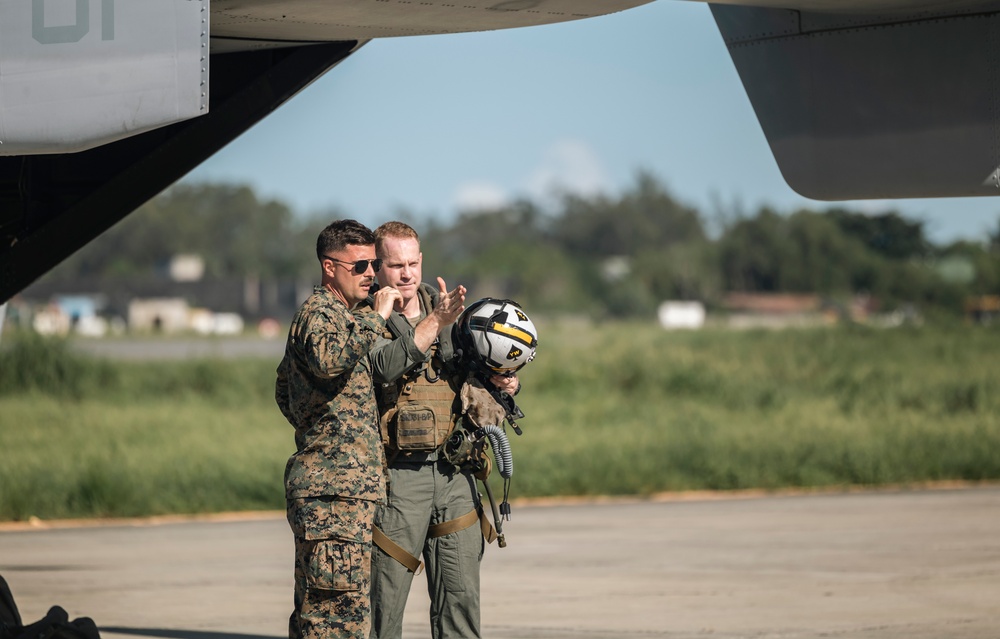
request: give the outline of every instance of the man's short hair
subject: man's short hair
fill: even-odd
[[[404,222],[396,221],[391,221],[383,224],[376,228],[374,232],[377,251],[384,241],[389,238],[404,239],[414,239],[419,245],[419,237],[416,231]]]
[[[335,220],[320,232],[316,244],[317,258],[322,261],[324,256],[344,250],[348,246],[367,246],[375,244],[375,235],[369,228],[353,219]]]

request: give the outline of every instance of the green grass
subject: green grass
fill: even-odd
[[[220,361],[207,359],[175,362],[114,362],[77,355],[64,343],[23,336],[0,353],[0,520],[22,520],[34,515],[43,518],[141,515],[283,508],[282,474],[286,460],[293,450],[292,429],[272,402],[275,362],[255,360]]]
[[[1000,478],[1000,365],[996,361],[999,333],[978,328],[885,330],[855,328],[776,332],[730,332],[666,333],[651,327],[622,326],[571,331],[549,327],[549,333],[560,337],[542,345],[536,362],[524,370],[525,437],[514,442],[516,464],[526,469],[516,488],[519,495],[646,494],[665,490],[767,488],[892,484],[950,479],[979,480]]]
[[[767,332],[666,332],[646,325],[567,326],[543,324],[537,360],[523,370],[521,438],[510,432],[515,465],[511,496],[650,494],[669,490],[865,486],[947,480],[1000,480],[1000,331],[973,327],[928,327],[882,330],[855,327]],[[63,343],[21,338],[0,350],[0,520],[209,512],[283,507],[282,470],[293,448],[292,431],[272,402],[275,361],[112,362],[75,355]]]
[[[133,404],[87,400],[67,402],[36,394],[0,400],[3,424],[0,435],[0,518],[21,520],[33,515],[45,518],[93,516],[123,516],[283,508],[282,474],[285,460],[292,451],[291,428],[276,409],[270,410],[258,401],[223,408],[203,397],[180,402],[151,399]]]

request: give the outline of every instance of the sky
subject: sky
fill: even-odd
[[[184,182],[221,181],[251,184],[261,197],[283,200],[299,214],[334,214],[352,217],[374,226],[405,210],[419,219],[432,216],[446,222],[462,210],[495,206],[523,197],[550,206],[560,192],[615,195],[632,186],[639,171],[651,172],[678,200],[698,208],[709,223],[719,215],[752,214],[764,204],[786,213],[804,206],[821,210],[831,205],[797,196],[783,180],[707,6],[700,2],[660,0],[613,15],[553,25],[480,33],[373,40],[185,177]],[[870,214],[894,209],[909,219],[923,221],[926,234],[934,243],[984,239],[999,227],[1000,197],[865,201],[841,203]]]

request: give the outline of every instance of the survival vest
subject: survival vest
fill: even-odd
[[[451,326],[442,330],[432,347],[429,360],[416,365],[394,382],[383,383],[376,393],[379,405],[380,422],[383,442],[390,452],[429,452],[438,449],[453,431],[460,411],[456,409],[456,398],[461,376],[451,364],[455,354],[451,339]],[[397,339],[414,330],[408,320],[399,313],[393,312],[387,322],[386,338]],[[423,310],[429,313],[437,302],[438,293],[431,288],[426,289],[422,286],[417,291]]]

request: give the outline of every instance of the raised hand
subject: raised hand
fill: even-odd
[[[390,287],[381,287],[374,295],[374,310],[385,319],[388,320],[393,310],[394,303],[402,302],[402,298],[401,294],[397,289]]]
[[[433,312],[437,316],[438,326],[438,330],[443,327],[454,323],[465,309],[464,303],[467,290],[464,286],[460,285],[451,291],[447,291],[447,286],[443,278],[439,277],[437,279],[439,290],[439,301]]]

